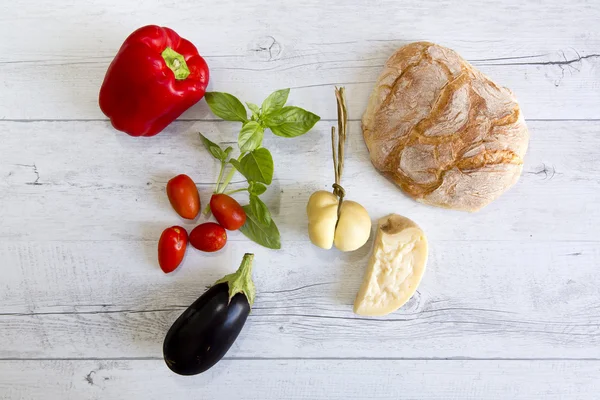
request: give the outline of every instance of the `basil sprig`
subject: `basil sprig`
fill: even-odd
[[[224,120],[241,122],[242,126],[238,137],[239,157],[229,158],[233,148],[229,147],[224,149],[201,134],[202,142],[211,155],[222,164],[214,193],[232,194],[236,192],[245,191],[249,192],[249,204],[243,207],[247,215],[246,224],[239,230],[246,236],[257,243],[268,248],[277,249],[281,248],[279,231],[266,204],[258,197],[267,191],[267,186],[272,183],[274,171],[273,159],[270,151],[262,146],[265,131],[269,129],[274,134],[281,137],[292,138],[305,134],[319,121],[320,117],[299,107],[285,106],[291,89],[284,89],[273,92],[265,99],[260,107],[252,103],[245,103],[250,113],[250,119],[242,102],[231,94],[220,92],[210,92],[205,94],[205,98],[212,112]],[[247,187],[227,192],[227,188],[236,171],[243,175],[249,183]],[[233,166],[224,179],[224,171],[227,165]],[[211,207],[207,206],[206,214],[210,212]]]

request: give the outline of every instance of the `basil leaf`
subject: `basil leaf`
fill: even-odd
[[[262,104],[262,110],[263,114],[267,115],[274,112],[278,111],[283,108],[283,107],[287,101],[289,95],[290,89],[284,89],[276,91],[271,94],[266,98]]]
[[[250,181],[248,190],[250,194],[252,194],[258,196],[264,193],[267,189],[267,188],[264,184],[257,182]]]
[[[246,102],[247,107],[250,109],[254,117],[259,117],[260,113],[260,109],[256,104],[252,103]]]
[[[253,241],[265,247],[272,249],[281,249],[280,234],[273,218],[268,225],[264,225],[260,224],[250,205],[245,205],[243,208],[247,216],[246,223],[239,230],[247,237]]]
[[[220,147],[220,146],[210,140],[200,133],[200,136],[204,146],[211,154],[216,159],[221,161],[225,161],[225,160],[232,149],[229,147],[224,152]]]
[[[267,185],[271,185],[274,170],[273,161],[271,154],[266,148],[258,148],[247,154],[241,159],[239,167],[234,164],[234,165],[249,181],[253,181],[263,183]]]
[[[265,203],[257,196],[252,194],[248,197],[250,197],[250,207],[252,208],[253,214],[256,218],[257,222],[267,227],[270,223],[272,218],[269,210]]]
[[[271,130],[275,135],[290,138],[302,135],[309,131],[320,119],[320,117],[310,112],[298,107],[288,106],[274,113],[264,116],[263,121]]]
[[[228,158],[231,153],[233,149],[231,146],[228,146],[224,151],[224,155],[225,155],[224,159],[221,161],[225,161]]]
[[[243,126],[240,132],[238,139],[238,146],[242,152],[248,152],[258,148],[261,146],[264,135],[264,129],[258,122],[254,121],[247,121]]]
[[[221,92],[207,92],[205,95],[205,99],[211,110],[216,116],[228,121],[234,121],[247,122],[247,113],[243,104],[234,96],[230,94]]]
[[[248,179],[244,171],[243,172],[243,167],[239,161],[235,159],[230,159],[229,162],[237,171],[243,175]]]

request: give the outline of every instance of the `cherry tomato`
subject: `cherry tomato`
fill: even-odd
[[[188,175],[181,174],[168,181],[167,186],[167,194],[170,202],[175,211],[182,217],[188,219],[194,219],[198,215],[201,206],[199,194],[196,186],[192,179]]]
[[[228,230],[237,230],[245,224],[246,220],[246,213],[237,201],[228,195],[222,194],[213,194],[210,201],[210,207],[213,214],[221,226]]]
[[[194,228],[190,234],[190,243],[195,248],[205,252],[214,252],[220,250],[225,246],[227,239],[227,235],[225,229],[217,223],[210,222],[204,223]]]
[[[181,263],[184,257],[188,241],[188,235],[185,229],[179,226],[174,226],[164,230],[158,242],[158,260],[160,266],[164,273],[169,273],[175,270]]]

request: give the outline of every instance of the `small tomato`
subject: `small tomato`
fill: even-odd
[[[218,224],[211,222],[204,223],[194,228],[190,234],[190,242],[192,246],[199,250],[206,252],[214,252],[223,248],[227,241],[227,235],[225,229]]]
[[[222,194],[213,194],[210,201],[210,207],[213,214],[221,226],[228,230],[237,230],[245,224],[246,220],[246,213],[237,201],[228,195]]]
[[[188,240],[188,235],[185,229],[179,226],[174,226],[164,230],[158,242],[158,260],[160,266],[164,273],[169,273],[175,270],[181,263],[184,257]]]
[[[194,219],[198,215],[201,206],[199,194],[196,186],[192,179],[188,175],[181,174],[168,181],[167,186],[167,194],[170,202],[174,210],[182,217],[188,219]]]

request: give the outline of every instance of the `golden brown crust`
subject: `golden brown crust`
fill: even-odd
[[[498,86],[473,67],[452,50],[427,42],[416,42],[400,48],[387,62],[379,78],[363,117],[363,132],[374,166],[401,187],[408,195],[422,202],[442,207],[475,211],[488,204],[516,182],[521,172],[523,159],[528,143],[528,132],[517,101],[509,90]]]

